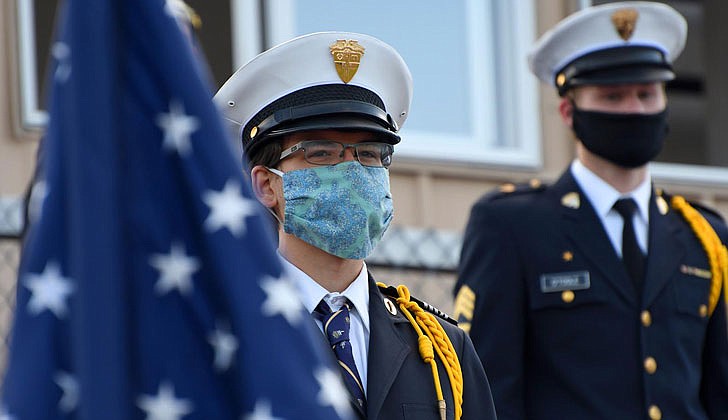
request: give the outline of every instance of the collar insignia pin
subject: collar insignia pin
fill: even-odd
[[[395,315],[397,315],[397,309],[394,303],[389,299],[385,298],[384,300],[384,304],[389,313],[394,316]]]
[[[580,195],[576,192],[571,192],[564,195],[561,200],[561,204],[566,207],[573,209],[578,209],[580,206]]]
[[[658,208],[658,211],[663,215],[667,214],[669,207],[666,201],[662,196],[658,196],[656,199],[656,203]]]

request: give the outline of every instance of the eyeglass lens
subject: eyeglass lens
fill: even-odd
[[[383,167],[388,167],[391,162],[393,149],[391,145],[386,143],[370,142],[350,144],[345,145],[337,142],[324,140],[303,141],[300,147],[304,149],[304,156],[306,161],[312,164],[321,165],[333,165],[343,161],[346,148],[354,148],[354,154],[359,162],[364,166]]]

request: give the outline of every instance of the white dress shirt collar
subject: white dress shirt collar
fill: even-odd
[[[649,204],[652,191],[651,184],[651,178],[649,172],[643,182],[635,189],[629,193],[623,194],[618,191],[597,175],[587,168],[577,159],[571,163],[571,172],[584,194],[592,205],[600,218],[605,218],[617,200],[621,198],[633,198],[637,205],[640,218],[648,225],[649,220]]]
[[[348,299],[359,314],[364,328],[369,332],[369,318],[368,314],[369,294],[369,286],[367,266],[364,262],[360,272],[354,281],[341,293],[328,291],[304,272],[281,256],[281,259],[286,266],[289,275],[292,281],[299,293],[301,301],[308,312],[312,314],[319,303],[324,298],[334,311],[340,307],[344,298]]]

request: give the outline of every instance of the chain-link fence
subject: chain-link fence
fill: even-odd
[[[0,372],[4,372],[12,314],[15,303],[15,295],[17,272],[20,256],[20,236],[22,228],[22,200],[12,197],[0,197]]]
[[[392,285],[404,284],[410,289],[411,295],[425,301],[447,313],[452,313],[452,290],[456,277],[456,272],[461,248],[462,236],[456,232],[422,228],[400,227],[396,226],[390,228],[371,256],[367,259],[367,263],[377,281]]]

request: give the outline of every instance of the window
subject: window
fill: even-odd
[[[187,0],[202,18],[203,25],[198,34],[218,87],[233,71],[263,49],[296,35],[319,30],[341,30],[370,33],[395,46],[409,64],[415,80],[415,91],[412,112],[402,133],[406,140],[397,148],[398,159],[425,159],[461,163],[536,168],[541,164],[538,83],[526,68],[526,55],[535,38],[535,9],[539,1],[455,0],[437,5],[416,0],[372,0],[356,2],[309,0],[237,0],[221,1]],[[728,39],[728,2],[705,2],[694,0],[662,0],[681,12],[688,20],[689,34],[686,49],[675,64],[678,78],[668,85],[671,133],[653,171],[656,177],[666,181],[726,184],[728,179],[728,118],[728,83],[724,76],[728,71],[728,55],[709,53],[719,50],[715,40]],[[42,127],[47,119],[43,107],[45,93],[44,82],[58,0],[15,0],[17,12],[22,127]],[[594,5],[612,0],[593,0]]]
[[[317,0],[235,0],[216,2],[187,0],[201,17],[203,24],[198,35],[217,85],[221,85],[232,71],[261,51],[264,45],[271,46],[300,34],[324,30],[339,30],[370,33],[395,46],[409,64],[415,80],[415,92],[411,115],[402,133],[407,140],[398,146],[398,157],[486,164],[501,164],[534,168],[541,164],[538,118],[537,82],[527,69],[525,56],[534,36],[534,6],[529,2],[505,2],[493,0],[460,0],[437,6],[416,0],[349,2],[328,2]],[[43,81],[58,0],[17,0],[20,31],[23,127],[43,126],[46,117],[43,108]]]
[[[42,78],[50,55],[50,44],[54,26],[54,22],[58,4],[58,0],[17,0],[18,27],[20,80],[21,90],[21,110],[22,126],[26,128],[39,127],[44,126],[48,118],[42,108],[45,95],[43,88]]]
[[[45,125],[47,118],[45,110],[45,77],[49,59],[52,55],[52,41],[55,18],[60,0],[16,0],[18,20],[19,64],[22,103],[21,108],[22,128],[37,128]],[[199,43],[209,62],[214,84],[218,87],[229,77],[233,68],[231,14],[231,7],[237,4],[256,3],[250,0],[243,2],[235,0],[231,2],[198,0],[185,0],[201,16],[202,26],[197,32]],[[256,49],[260,49],[259,44],[253,43]]]
[[[541,164],[538,118],[537,82],[528,71],[525,57],[534,37],[535,20],[532,2],[516,2],[465,0],[436,4],[414,0],[369,0],[365,2],[326,2],[318,0],[269,0],[264,2],[265,38],[269,47],[298,35],[311,32],[336,30],[371,34],[394,46],[402,55],[410,67],[414,80],[414,97],[411,112],[402,134],[406,140],[396,147],[398,157],[474,163],[490,163],[529,167],[537,167]]]
[[[728,58],[723,54],[713,53],[720,50],[719,42],[728,38],[728,28],[725,24],[728,13],[728,2],[708,2],[691,0],[660,1],[670,5],[683,15],[688,23],[688,37],[685,49],[674,64],[676,79],[667,84],[670,131],[663,150],[652,167],[652,173],[661,180],[676,182],[695,182],[726,185],[728,181],[728,142],[725,134],[728,130],[728,121],[725,117],[728,113],[728,84],[725,75],[728,70]],[[611,3],[613,1],[597,0],[593,4]]]

